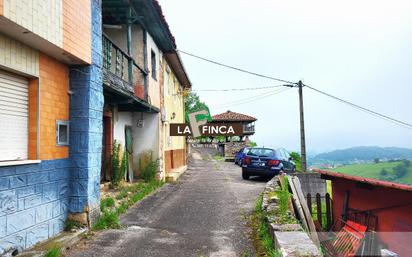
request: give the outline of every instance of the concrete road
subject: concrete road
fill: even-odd
[[[90,256],[102,257],[111,256],[140,256],[144,257],[159,256],[172,257],[199,256],[220,256],[224,257],[241,256],[255,256],[255,252],[249,236],[249,230],[245,217],[253,211],[255,201],[259,193],[263,191],[266,181],[257,179],[245,181],[241,177],[241,169],[232,163],[219,162],[212,160],[203,160],[206,155],[195,154],[189,165],[187,172],[183,175],[177,183],[166,185],[155,194],[146,198],[132,208],[120,219],[125,228],[120,230],[108,230],[98,234],[96,238],[90,241],[84,249],[75,249],[68,255],[73,257]]]

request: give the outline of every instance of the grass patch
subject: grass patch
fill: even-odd
[[[113,229],[120,228],[120,222],[118,213],[115,211],[104,211],[96,223],[94,224],[93,229],[96,230],[101,230],[110,228]]]
[[[61,249],[58,247],[54,247],[50,249],[49,249],[44,256],[45,257],[59,257],[61,254]]]
[[[125,213],[127,209],[164,184],[164,182],[160,181],[153,180],[149,182],[143,182],[125,187],[122,188],[119,194],[115,198],[119,201],[117,207],[114,199],[110,197],[101,200],[101,209],[102,213],[100,217],[96,223],[93,227],[94,230],[113,229],[120,228],[120,224],[119,215]]]
[[[220,155],[217,154],[213,156],[213,159],[217,161],[222,161],[225,159]]]
[[[252,237],[255,248],[258,256],[267,257],[280,257],[280,252],[274,248],[273,240],[269,232],[268,223],[265,218],[265,213],[262,209],[262,205],[263,197],[261,193],[256,202],[255,207],[255,211],[253,215],[249,219],[249,225],[252,229]]]
[[[109,197],[108,198],[102,199],[101,199],[100,203],[100,207],[101,211],[105,211],[108,208],[113,207],[115,206],[115,202],[113,198]]]
[[[276,196],[278,198],[279,208],[275,214],[276,217],[279,223],[288,224],[292,224],[297,223],[296,218],[291,213],[289,208],[290,206],[290,200],[291,194],[289,191],[289,182],[287,176],[282,176],[284,177],[279,178],[283,180],[282,186],[283,185],[282,189],[277,191],[273,192]]]
[[[379,179],[384,180],[400,183],[412,185],[412,165],[407,166],[407,172],[402,176],[392,180],[386,179],[381,174],[382,170],[386,170],[389,176],[395,174],[395,168],[403,163],[403,161],[389,161],[387,162],[371,163],[363,164],[359,164],[347,165],[332,169],[332,171],[346,174],[350,175],[359,176],[367,178]]]

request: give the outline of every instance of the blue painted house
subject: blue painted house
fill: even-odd
[[[103,106],[104,102],[102,78],[102,33],[101,0],[61,1],[34,1],[0,0],[0,254],[30,247],[36,243],[47,239],[61,232],[68,216],[88,224],[92,223],[99,214],[99,189],[101,162]]]

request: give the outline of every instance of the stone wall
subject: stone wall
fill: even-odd
[[[64,225],[67,215],[67,210],[69,191],[69,181],[68,183],[70,159],[58,159],[56,160],[49,160],[36,164],[0,167],[0,255],[11,249],[23,249],[29,247],[38,242],[49,238],[64,230]]]
[[[308,172],[304,173],[296,173],[296,175],[299,179],[301,184],[302,191],[306,199],[307,194],[310,193],[313,200],[314,202],[316,199],[316,194],[318,193],[323,197],[326,195],[327,191],[326,180],[322,179],[321,178],[320,174],[315,172]]]
[[[282,222],[276,214],[279,208],[279,200],[273,192],[281,190],[278,180],[278,176],[276,176],[268,182],[264,190],[263,195],[262,210],[266,213],[266,217],[269,223],[269,231],[273,239],[275,248],[279,250],[282,257],[318,257],[323,256],[318,248],[312,241],[307,233],[303,229],[301,225],[295,220],[297,222],[287,222],[289,223]],[[293,210],[289,210],[288,215],[294,215]]]
[[[228,142],[224,144],[224,155],[225,159],[234,159],[234,158],[236,154],[241,148],[246,146],[246,143],[244,142]]]

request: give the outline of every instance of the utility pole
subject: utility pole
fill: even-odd
[[[303,85],[302,81],[298,81],[299,93],[300,113],[300,130],[301,150],[301,164],[302,172],[306,172],[307,170],[306,153],[305,136],[304,117],[303,97],[303,92],[302,87],[303,89]]]

